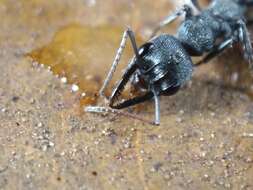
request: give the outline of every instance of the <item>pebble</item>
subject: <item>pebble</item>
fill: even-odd
[[[243,135],[241,136],[246,137],[253,137],[253,133],[243,133]]]
[[[6,108],[2,108],[1,111],[1,112],[6,113],[7,111],[7,109]]]
[[[176,122],[181,123],[182,123],[183,119],[178,117],[177,119],[176,117]]]
[[[72,93],[73,92],[77,92],[79,89],[78,85],[74,84],[73,84],[71,88]]]
[[[62,83],[66,84],[67,82],[67,78],[66,77],[62,77],[61,80]]]
[[[43,125],[42,121],[41,123],[40,121],[37,125],[37,127],[42,127]]]

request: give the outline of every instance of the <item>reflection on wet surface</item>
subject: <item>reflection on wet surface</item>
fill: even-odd
[[[49,67],[55,75],[59,75],[64,82],[77,85],[80,88],[81,92],[85,94],[84,98],[81,100],[82,104],[89,104],[94,103],[97,92],[101,86],[106,74],[109,70],[119,45],[123,33],[123,29],[111,26],[87,27],[75,24],[63,28],[58,32],[56,34],[51,43],[39,49],[35,50],[28,54],[33,60],[41,64],[43,64]],[[129,43],[125,50],[118,68],[116,73],[114,79],[119,80],[122,73],[121,71],[125,68],[133,53]],[[112,80],[111,85],[115,83],[115,80]],[[111,87],[107,89],[111,91]]]

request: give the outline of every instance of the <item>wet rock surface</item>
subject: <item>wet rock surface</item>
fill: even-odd
[[[215,61],[196,70],[192,81],[178,93],[171,97],[162,97],[161,126],[156,127],[134,120],[125,117],[112,114],[105,115],[85,114],[80,107],[81,91],[72,93],[73,88],[72,84],[62,81],[60,77],[56,76],[54,70],[50,70],[45,63],[36,62],[26,55],[51,44],[56,34],[64,28],[77,24],[81,29],[100,26],[109,26],[124,29],[126,25],[131,25],[144,41],[153,25],[175,7],[166,1],[160,0],[154,5],[153,1],[138,1],[124,0],[116,1],[60,0],[49,1],[35,0],[28,1],[22,0],[2,0],[0,4],[1,27],[0,34],[0,66],[1,70],[0,91],[0,189],[128,189],[187,189],[191,190],[200,189],[253,189],[253,105],[250,94],[251,78],[241,74],[247,72],[247,68],[239,55],[229,52]],[[145,118],[153,118],[153,102],[147,102],[132,111]],[[104,72],[110,64],[117,47],[116,42],[111,44],[112,54],[102,53],[106,63],[100,67]],[[243,66],[234,71],[226,68],[230,64],[239,64]],[[121,39],[113,33],[111,39]],[[57,52],[56,60],[64,55]],[[94,84],[100,86],[101,80],[96,80]],[[99,58],[101,50],[98,46],[97,53]],[[114,81],[120,76],[120,69]],[[175,28],[174,24],[172,29],[167,31],[172,32]]]

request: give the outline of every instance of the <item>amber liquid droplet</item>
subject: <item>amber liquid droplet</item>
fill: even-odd
[[[81,92],[86,95],[80,101],[81,105],[85,105],[94,104],[98,98],[97,94],[107,73],[109,70],[117,50],[119,46],[124,29],[122,28],[110,26],[87,27],[76,24],[72,24],[59,30],[54,37],[51,43],[39,49],[36,49],[27,55],[35,61],[46,66],[50,66],[53,73],[62,77],[66,77],[69,84],[74,84],[78,85]],[[129,41],[123,55],[123,56],[112,81],[109,88],[107,89],[106,94],[109,95],[115,82],[121,78],[122,71],[128,63],[133,53]]]

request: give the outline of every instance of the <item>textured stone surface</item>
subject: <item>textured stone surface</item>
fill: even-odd
[[[0,189],[114,189],[187,189],[191,190],[200,189],[253,189],[253,104],[244,89],[250,85],[246,67],[234,66],[236,64],[243,65],[240,55],[229,52],[222,56],[217,62],[218,67],[211,64],[203,66],[196,71],[193,81],[173,97],[162,97],[161,126],[155,127],[124,117],[119,117],[111,114],[104,116],[90,114],[83,114],[80,107],[80,93],[71,93],[71,84],[64,84],[45,67],[36,64],[29,58],[25,54],[51,43],[56,33],[65,27],[74,23],[82,26],[101,25],[123,27],[130,25],[145,39],[146,35],[158,20],[174,9],[166,0],[160,0],[154,5],[153,1],[141,0],[137,2],[129,0],[108,0],[104,1],[80,0],[56,0],[52,1],[36,0],[1,0],[0,5],[1,28],[0,33],[0,156]],[[153,118],[153,102],[148,102],[133,111],[146,118]],[[106,63],[111,62],[111,57],[103,54]],[[243,77],[239,74],[235,71],[243,72]],[[101,50],[98,46],[98,58]],[[226,65],[232,65],[232,70]],[[109,66],[105,64],[101,69]]]

